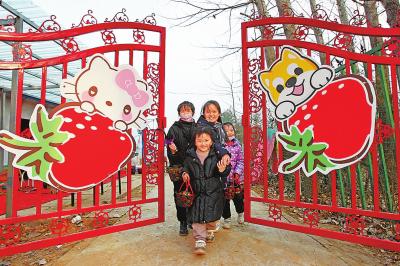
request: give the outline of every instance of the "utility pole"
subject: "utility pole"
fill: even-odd
[[[11,133],[16,133],[16,124],[21,122],[16,120],[22,118],[18,117],[17,119],[16,115],[18,100],[18,96],[22,98],[22,95],[18,95],[18,86],[19,86],[18,82],[19,70],[12,70],[11,100],[10,107],[10,120],[9,129]],[[18,177],[13,175],[14,173],[12,164],[14,157],[13,153],[8,153],[8,173],[6,189],[6,217],[10,217],[13,216],[13,198],[14,196],[13,191],[14,179]],[[19,17],[15,17],[15,29],[16,33],[23,33],[23,20]],[[15,61],[19,61],[18,53],[16,53]],[[18,49],[19,47],[13,48]]]

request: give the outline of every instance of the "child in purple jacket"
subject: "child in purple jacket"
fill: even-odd
[[[243,187],[244,178],[243,175],[244,161],[242,148],[239,142],[235,137],[235,129],[232,123],[227,122],[223,124],[224,131],[226,132],[227,140],[225,147],[231,155],[231,172],[227,178],[226,187],[231,186],[233,182],[237,186]],[[238,194],[235,193],[233,200],[235,207],[236,212],[238,213],[237,221],[240,225],[244,223],[244,205],[242,193]],[[230,228],[231,224],[230,199],[226,199],[222,216],[224,219],[223,228],[228,229]]]

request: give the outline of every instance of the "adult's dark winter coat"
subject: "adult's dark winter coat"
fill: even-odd
[[[186,153],[190,146],[193,140],[194,130],[196,126],[195,122],[187,122],[179,120],[175,122],[170,128],[166,137],[171,140],[172,138],[178,150],[174,155],[167,145],[167,154],[169,161],[170,165],[182,165],[186,156]]]
[[[206,223],[215,221],[221,218],[225,200],[224,199],[223,185],[231,169],[230,165],[227,166],[224,172],[220,173],[217,166],[218,161],[218,157],[213,147],[212,147],[207,157],[202,165],[194,149],[190,149],[184,163],[183,171],[188,173],[190,177],[190,182],[195,194],[193,205],[189,209],[187,216],[189,223]]]

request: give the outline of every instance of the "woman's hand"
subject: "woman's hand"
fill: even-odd
[[[231,158],[230,157],[228,154],[226,154],[222,157],[221,162],[222,160],[225,164],[225,166],[229,165],[230,163]]]
[[[177,148],[175,144],[173,142],[167,146],[170,148],[172,154],[175,154],[177,152]]]
[[[226,168],[227,165],[226,164],[224,160],[222,158],[217,164],[218,169],[220,173],[224,172]]]
[[[184,172],[183,172],[182,176],[183,182],[189,182],[190,181],[190,177],[188,173]]]

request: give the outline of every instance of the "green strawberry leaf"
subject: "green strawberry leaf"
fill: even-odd
[[[31,119],[30,129],[34,140],[29,140],[8,132],[3,132],[0,136],[0,145],[10,152],[15,153],[16,157],[14,161],[15,166],[28,171],[32,177],[30,178],[39,177],[44,182],[49,182],[48,177],[52,164],[56,162],[64,162],[64,155],[59,151],[57,147],[67,142],[70,138],[67,132],[60,131],[63,122],[62,117],[57,116],[50,119],[47,112],[43,106],[39,105],[35,110],[36,112]]]
[[[286,173],[291,173],[303,167],[304,172],[309,176],[317,171],[325,173],[337,166],[330,161],[324,152],[328,146],[326,143],[314,143],[313,132],[310,128],[305,129],[303,133],[295,126],[291,126],[289,135],[282,132],[278,132],[277,136],[287,151],[295,153],[295,155],[281,163],[281,168]]]

